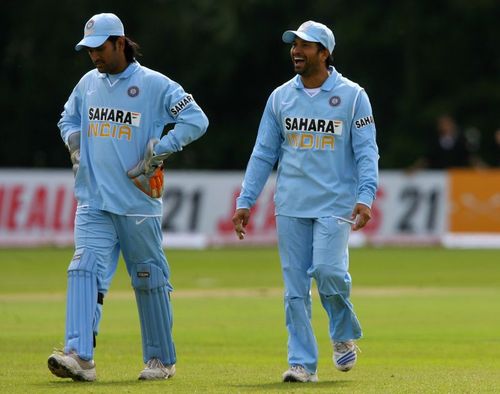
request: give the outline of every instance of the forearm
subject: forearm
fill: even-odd
[[[80,103],[81,103],[79,90],[77,85],[73,91],[70,96],[67,102],[65,103],[63,113],[62,111],[61,117],[57,125],[60,131],[61,137],[66,145],[68,145],[68,139],[72,134],[81,132],[81,124]]]
[[[237,208],[249,208],[254,205],[264,186],[274,166],[278,159],[282,141],[281,134],[281,128],[272,109],[272,96],[270,96],[266,105],[260,124],[256,142],[247,167],[240,196],[237,200]]]
[[[370,153],[361,157],[358,161],[358,185],[357,198],[356,202],[363,204],[369,207],[371,207],[376,195],[376,191],[378,186],[378,153],[372,149]]]
[[[242,185],[242,189],[240,195],[237,200],[237,209],[244,208],[250,208],[254,205],[273,169],[274,163],[261,157],[254,155],[252,155],[249,162]]]
[[[201,110],[193,116],[176,124],[175,127],[166,134],[155,147],[155,154],[172,153],[180,151],[187,145],[204,135],[208,127],[208,119]]]
[[[378,147],[376,141],[376,129],[371,107],[368,97],[364,91],[361,91],[355,107],[354,120],[351,131],[352,139],[352,147],[357,168],[358,188],[356,202],[363,204],[370,208],[375,198],[378,183],[378,164],[379,156]]]

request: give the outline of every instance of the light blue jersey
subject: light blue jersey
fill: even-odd
[[[109,76],[93,69],[82,78],[74,89],[64,108],[61,119],[58,124],[63,140],[67,143],[70,134],[81,131],[80,165],[75,180],[75,194],[79,205],[88,206],[121,215],[161,216],[162,198],[152,199],[139,190],[127,176],[127,171],[134,167],[143,157],[147,142],[154,137],[160,139],[166,124],[175,124],[175,127],[166,134],[155,148],[155,154],[179,152],[186,145],[202,136],[208,127],[208,119],[190,94],[186,93],[180,85],[161,74],[142,66],[137,62],[132,62],[122,74]]]
[[[276,214],[293,217],[316,218],[334,215],[349,218],[357,201],[370,207],[375,197],[378,181],[378,153],[374,120],[368,96],[360,86],[344,77],[330,66],[330,75],[317,94],[312,97],[306,92],[299,75],[274,90],[268,99],[260,125],[256,143],[248,164],[240,196],[237,201],[237,208],[249,208],[253,206],[275,164],[279,159],[275,197]]]

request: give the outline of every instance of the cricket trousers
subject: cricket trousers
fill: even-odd
[[[143,356],[144,362],[152,358],[159,358],[166,365],[175,364],[175,350],[171,335],[172,325],[172,313],[170,305],[170,293],[173,289],[170,283],[170,269],[162,248],[161,217],[151,216],[127,216],[119,215],[86,206],[78,206],[75,223],[75,253],[68,269],[68,288],[66,318],[65,351],[75,351],[81,358],[88,360],[93,358],[94,348],[102,315],[102,304],[117,268],[120,252],[122,253],[136,293],[141,324],[141,333],[143,341]]]
[[[362,330],[350,300],[351,278],[348,271],[349,265],[348,244],[350,224],[332,217],[314,218],[300,218],[278,215],[276,219],[279,251],[284,281],[284,300],[286,324],[288,335],[288,365],[301,365],[310,373],[316,373],[318,360],[318,349],[311,323],[312,312],[311,295],[311,286],[313,277],[316,282],[321,302],[329,318],[329,333],[332,341],[345,341],[362,337]]]

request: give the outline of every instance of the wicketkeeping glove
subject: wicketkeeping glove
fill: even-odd
[[[68,139],[68,144],[67,144],[70,154],[70,158],[73,165],[72,167],[74,175],[75,177],[79,168],[80,160],[80,132],[75,132],[70,135]]]
[[[167,153],[158,155],[154,155],[154,146],[160,141],[157,139],[151,139],[148,143],[145,150],[144,157],[135,167],[128,171],[127,175],[140,190],[152,198],[158,198],[162,196],[163,190],[163,162],[171,153]]]

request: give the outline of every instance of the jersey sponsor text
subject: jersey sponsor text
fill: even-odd
[[[192,95],[188,94],[182,99],[169,109],[172,115],[176,116],[186,108],[188,104],[194,101]]]
[[[366,125],[373,124],[375,123],[372,115],[370,115],[356,120],[355,123],[355,127],[358,129],[365,127]]]
[[[101,107],[89,107],[88,113],[88,117],[89,121],[104,121],[139,127],[141,119],[141,113],[122,110],[120,109]]]
[[[316,132],[327,133],[338,135],[342,135],[342,127],[343,123],[339,120],[325,119],[305,118],[287,117],[284,119],[285,125],[285,129],[289,131]]]

